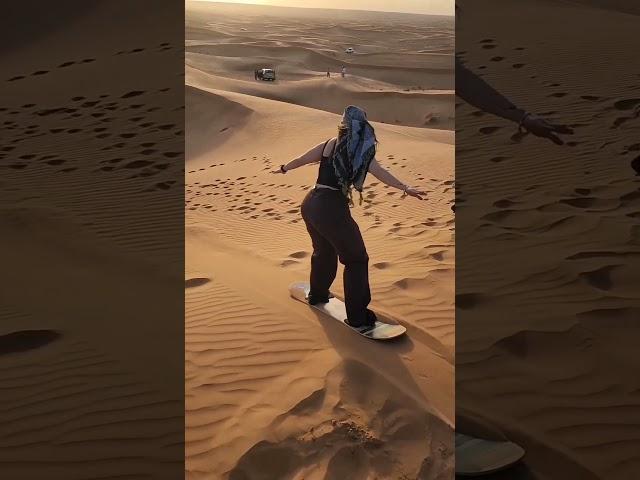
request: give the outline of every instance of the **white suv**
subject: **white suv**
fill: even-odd
[[[270,81],[275,81],[276,77],[274,69],[266,68],[261,68],[263,69],[258,69],[254,72],[255,74],[255,79],[257,80]]]

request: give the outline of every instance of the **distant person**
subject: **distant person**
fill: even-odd
[[[341,71],[341,75],[343,79],[346,75],[346,67],[344,66],[342,66]]]
[[[326,73],[327,78],[330,78],[330,69],[327,69],[327,75]]]
[[[352,188],[360,192],[360,203],[362,203],[362,189],[368,171],[385,184],[421,200],[425,193],[404,184],[381,166],[375,158],[377,142],[374,129],[367,120],[365,111],[355,106],[348,106],[345,110],[336,137],[319,144],[274,172],[284,174],[290,170],[312,163],[319,163],[319,171],[315,187],[307,194],[301,205],[301,212],[313,245],[311,261],[309,304],[328,303],[330,296],[329,290],[336,276],[338,259],[344,266],[344,291],[348,325],[355,328],[374,326],[376,319],[375,313],[367,308],[371,300],[368,273],[368,255],[359,227],[352,217],[349,208],[352,203]]]

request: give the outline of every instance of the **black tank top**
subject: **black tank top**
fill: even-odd
[[[328,156],[325,156],[324,153],[326,146],[332,139],[329,139],[325,144],[323,148],[322,155],[319,168],[318,177],[316,183],[340,189],[340,186],[331,161],[331,157],[335,148],[335,144]]]

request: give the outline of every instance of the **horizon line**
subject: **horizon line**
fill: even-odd
[[[420,13],[416,12],[377,10],[364,10],[360,9],[311,7],[296,6],[278,5],[271,5],[243,2],[245,1],[221,0],[185,0],[185,3],[218,3],[230,5],[241,5],[271,8],[279,8],[303,10],[315,10],[338,11],[366,12],[379,13],[388,13],[406,15],[418,15],[425,16],[454,18],[455,14]]]

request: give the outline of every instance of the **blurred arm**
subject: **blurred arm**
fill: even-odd
[[[517,107],[480,77],[467,68],[456,58],[455,63],[455,67],[456,95],[468,103],[485,112],[519,123],[522,119],[526,112]]]

